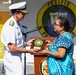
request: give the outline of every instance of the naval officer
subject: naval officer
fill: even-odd
[[[24,18],[28,12],[26,8],[26,2],[24,1],[25,2],[21,2],[10,5],[9,8],[11,11],[12,15],[5,23],[2,29],[1,36],[1,40],[4,45],[5,54],[4,55],[4,68],[6,72],[6,75],[25,75],[23,73],[22,58],[22,53],[36,53],[35,50],[36,49],[31,49],[27,50],[23,48],[24,41],[23,40],[22,34],[19,24],[18,24],[20,20],[24,19]],[[31,42],[35,39],[32,39],[30,40],[26,43],[24,44],[27,45],[25,44],[31,45]]]

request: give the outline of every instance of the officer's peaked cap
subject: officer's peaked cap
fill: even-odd
[[[23,2],[15,3],[10,5],[9,8],[11,10],[17,9],[16,10],[26,14],[29,12],[26,10],[26,1]]]

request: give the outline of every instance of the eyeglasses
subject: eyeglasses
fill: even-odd
[[[61,26],[58,24],[54,23],[53,26],[55,25],[56,26]]]

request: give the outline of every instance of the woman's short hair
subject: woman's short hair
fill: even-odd
[[[58,18],[60,21],[60,25],[61,27],[64,26],[64,30],[67,31],[69,31],[71,27],[69,20],[65,17],[59,16]]]

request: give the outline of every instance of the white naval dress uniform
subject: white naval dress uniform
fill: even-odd
[[[26,71],[26,65],[25,67],[26,63],[26,53],[22,53],[22,59],[23,69],[24,67],[23,73],[26,75],[25,73],[26,73],[25,69]],[[28,31],[27,27],[22,26],[19,22],[19,25],[22,33],[24,33],[28,32]],[[23,35],[23,39],[25,42],[29,41],[29,35],[27,34],[28,35]]]
[[[2,30],[1,37],[2,42],[4,45],[5,52],[4,57],[4,66],[6,73],[6,75],[23,75],[23,72],[22,72],[24,69],[22,65],[22,53],[16,53],[10,52],[10,50],[8,48],[7,44],[9,43],[13,43],[17,45],[18,46],[23,48],[23,39],[22,34],[20,28],[17,23],[12,16],[11,18],[10,16],[10,20],[9,18],[6,23],[4,25]]]

